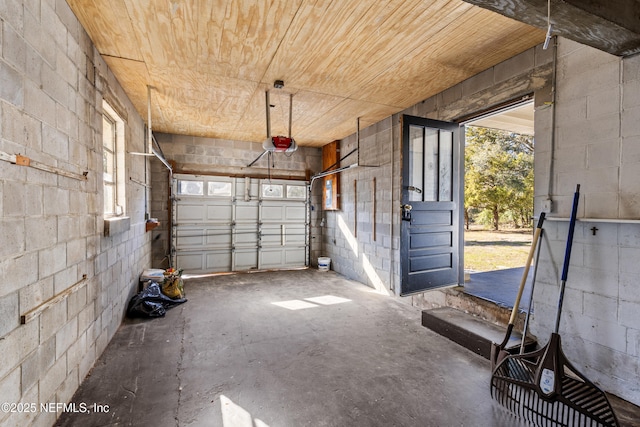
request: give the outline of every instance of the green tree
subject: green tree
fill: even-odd
[[[516,227],[525,226],[533,213],[533,137],[492,129],[469,126],[466,130],[465,165],[465,218],[468,227],[472,210],[479,210],[478,219],[485,219],[495,230],[499,229],[501,220],[510,219]]]

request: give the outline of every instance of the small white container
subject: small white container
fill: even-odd
[[[318,260],[318,270],[321,271],[329,271],[330,267],[331,259],[328,257],[319,257]]]
[[[164,274],[165,270],[161,269],[148,269],[144,270],[140,277],[140,282],[144,282],[150,280],[152,280],[161,283],[164,281]]]

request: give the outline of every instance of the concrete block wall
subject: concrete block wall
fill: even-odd
[[[536,205],[538,209],[548,197],[554,202],[551,216],[561,220],[546,222],[544,243],[535,296],[535,314],[531,330],[545,343],[554,327],[562,266],[568,231],[568,220],[576,184],[582,184],[578,216],[559,332],[563,340],[563,348],[568,357],[580,370],[604,389],[640,405],[640,387],[637,380],[640,375],[640,292],[638,260],[640,253],[640,155],[640,129],[638,118],[640,111],[640,57],[622,59],[568,40],[559,39],[557,89],[554,145],[549,138],[538,144],[538,133],[551,134],[551,109],[546,110],[539,121],[536,115]]]
[[[175,165],[174,173],[187,173],[235,176],[250,176],[264,178],[269,176],[302,180],[306,180],[313,174],[322,171],[321,149],[310,147],[299,147],[294,153],[274,153],[272,162],[275,166],[269,169],[266,155],[251,167],[246,167],[264,152],[261,143],[256,143],[190,136],[159,133],[155,135],[167,159]],[[167,226],[169,222],[169,178],[168,169],[158,161],[152,161],[153,182],[152,189],[152,217],[157,217],[162,225],[153,231],[153,267],[168,267],[169,231]],[[312,209],[310,222],[311,230],[311,259],[317,259],[320,252],[321,241],[319,225],[317,218],[317,209]],[[320,206],[320,186],[315,184],[311,202],[312,206]]]
[[[13,155],[21,154],[41,163],[79,174],[87,171],[87,180],[77,180],[0,160],[0,275],[3,279],[0,284],[0,402],[28,405],[35,411],[0,412],[0,426],[52,426],[60,412],[41,411],[41,404],[68,402],[120,325],[129,298],[136,289],[138,274],[151,263],[150,233],[145,233],[145,187],[129,181],[129,176],[144,183],[146,158],[127,157],[126,172],[127,214],[130,218],[130,229],[112,237],[103,237],[102,146],[102,99],[107,99],[126,121],[127,151],[144,151],[144,124],[66,3],[62,0],[10,1],[0,4],[0,151]],[[20,316],[68,289],[74,290],[25,324],[20,324]],[[74,286],[85,276],[86,280]]]
[[[340,175],[340,197],[341,209],[336,211],[321,211],[320,216],[325,220],[322,228],[323,242],[322,255],[331,258],[331,268],[349,278],[366,284],[382,292],[393,293],[394,284],[398,283],[398,270],[394,268],[399,260],[397,229],[399,222],[395,207],[394,199],[398,200],[397,188],[400,157],[397,153],[399,144],[397,123],[399,116],[393,116],[375,124],[361,128],[359,144],[355,134],[341,140],[340,152],[342,157],[359,146],[359,153],[353,154],[340,163],[340,168],[358,163],[359,167],[347,170]],[[374,205],[375,207],[375,234],[374,231]],[[375,177],[375,194],[373,183]]]
[[[357,162],[362,165],[373,165],[377,168],[365,167],[347,170],[341,175],[341,210],[323,212],[326,224],[323,228],[323,254],[332,258],[332,269],[350,278],[366,283],[375,288],[398,294],[400,279],[400,253],[401,142],[401,115],[404,114],[446,121],[452,121],[478,113],[505,102],[535,93],[536,105],[543,105],[549,98],[553,55],[537,46],[460,83],[376,124],[364,126],[360,133],[360,159],[353,155],[340,164],[344,166]],[[372,201],[369,189],[374,176],[377,182],[376,219],[377,240],[372,239]],[[341,152],[343,156],[357,146],[356,134],[341,140]],[[408,300],[419,307],[423,303],[422,297],[416,296]],[[354,197],[354,181],[358,182],[357,196]]]

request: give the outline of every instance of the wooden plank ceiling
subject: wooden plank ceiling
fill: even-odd
[[[147,118],[147,85],[151,85],[152,123],[155,131],[246,141],[261,142],[266,138],[265,90],[270,88],[272,135],[288,135],[289,94],[293,94],[293,136],[299,145],[319,146],[355,133],[357,116],[365,127],[419,102],[543,41],[543,31],[459,0],[392,0],[388,1],[330,0],[66,0],[71,7],[141,115]],[[285,82],[284,89],[273,89],[273,82],[279,78]]]

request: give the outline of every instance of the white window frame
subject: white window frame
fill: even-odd
[[[103,152],[113,154],[114,161],[112,174],[113,178],[112,182],[105,181],[103,175],[103,192],[106,194],[107,187],[113,187],[113,210],[107,209],[107,204],[105,203],[103,211],[105,218],[123,217],[126,213],[126,198],[125,173],[126,169],[125,160],[125,125],[124,121],[118,113],[105,101],[103,101],[103,113],[104,121],[108,122],[114,126],[114,136],[113,141],[106,142],[104,139],[106,136],[104,130],[103,133]]]

